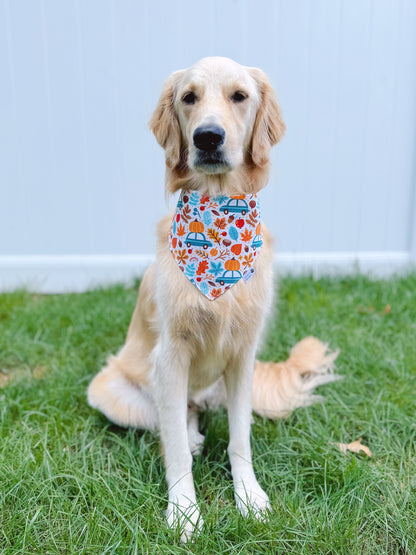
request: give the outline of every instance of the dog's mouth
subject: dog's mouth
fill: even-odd
[[[216,150],[211,152],[207,152],[196,148],[196,151],[193,166],[195,170],[200,172],[208,174],[214,174],[225,173],[232,170],[231,165],[224,155],[224,153],[220,150]]]

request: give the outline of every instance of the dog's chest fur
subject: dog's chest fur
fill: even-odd
[[[172,310],[175,316],[169,320],[169,333],[180,345],[184,352],[189,353],[189,380],[188,385],[190,397],[214,383],[222,376],[227,367],[240,357],[242,352],[246,352],[247,346],[255,343],[267,310],[264,302],[257,298],[257,302],[252,302],[247,295],[247,285],[243,282],[237,285],[220,298],[212,302],[204,298],[201,293],[185,279],[186,288],[195,300],[193,304],[188,296],[187,301],[182,308],[180,296],[176,299],[176,303]]]
[[[239,314],[235,316],[235,311],[232,307],[235,303],[229,302],[228,310],[224,309],[221,315],[215,312],[209,307],[205,308],[199,307],[188,307],[186,317],[179,317],[173,332],[183,344],[184,348],[188,350],[191,354],[189,378],[189,392],[193,394],[211,385],[222,375],[226,368],[238,354],[244,346],[244,338],[248,340],[245,320],[250,317],[240,310]]]

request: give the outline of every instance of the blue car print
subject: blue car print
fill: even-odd
[[[255,249],[260,247],[262,244],[263,243],[261,234],[255,236],[251,245],[251,247]]]
[[[189,232],[185,240],[185,242],[188,248],[192,245],[194,246],[198,246],[202,247],[205,249],[214,245],[213,244],[212,242],[206,239],[205,235],[203,233],[195,232]]]
[[[245,200],[241,199],[230,199],[225,205],[220,207],[220,211],[224,212],[225,215],[231,212],[232,213],[240,213],[244,216],[248,211],[249,209],[247,204]]]
[[[215,281],[221,285],[229,284],[233,284],[237,282],[242,276],[240,271],[236,270],[226,270],[222,275],[218,277]]]

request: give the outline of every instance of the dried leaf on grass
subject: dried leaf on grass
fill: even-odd
[[[342,443],[337,443],[340,449],[344,454],[348,451],[356,453],[360,453],[362,450],[368,457],[372,457],[372,453],[370,449],[365,445],[361,444],[362,438],[359,438],[359,439],[348,444]]]
[[[46,366],[42,365],[38,365],[33,369],[32,374],[35,379],[41,379],[45,378],[46,374]]]
[[[0,388],[3,388],[8,384],[9,378],[7,375],[0,371]]]
[[[46,365],[38,365],[31,370],[29,367],[15,367],[4,369],[0,369],[0,389],[4,388],[14,380],[19,380],[23,378],[27,378],[32,377],[37,380],[42,379],[46,377]]]

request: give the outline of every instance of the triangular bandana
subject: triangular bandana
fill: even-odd
[[[246,281],[254,274],[253,264],[262,244],[260,212],[259,202],[256,194],[211,197],[194,191],[182,191],[173,218],[169,238],[170,250],[180,269],[189,280],[210,300],[214,300],[223,294],[242,278]]]

